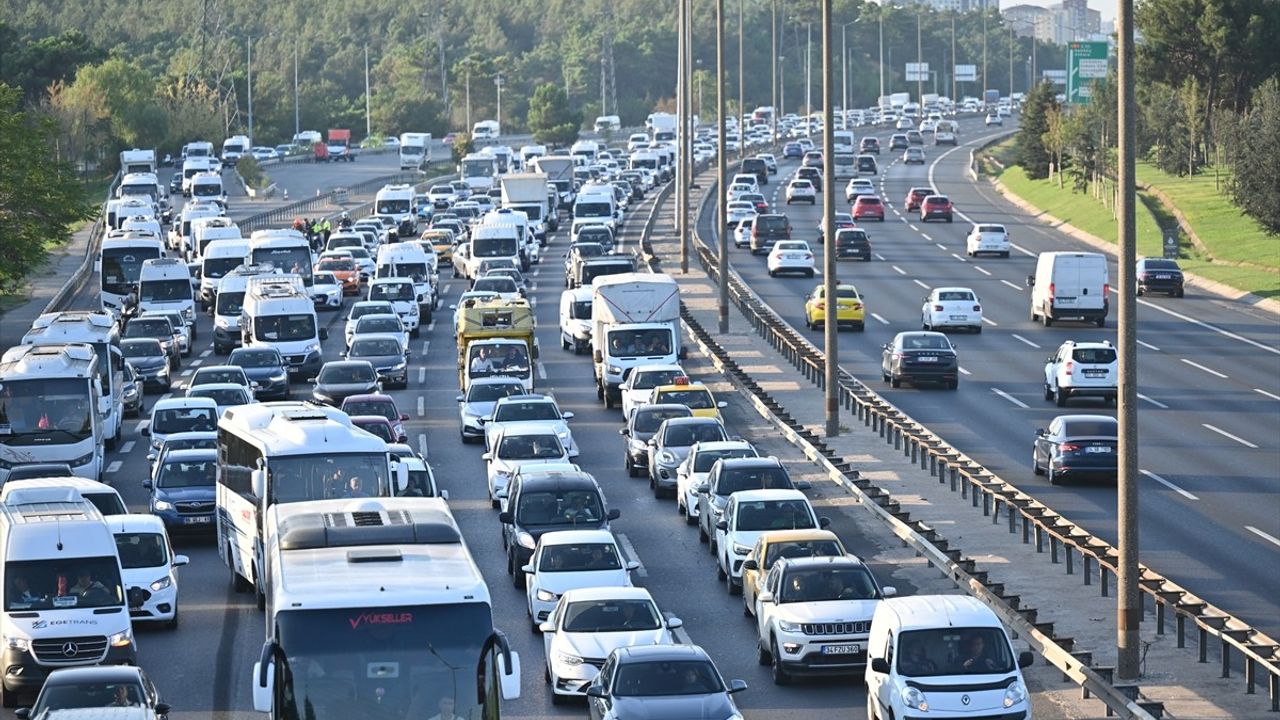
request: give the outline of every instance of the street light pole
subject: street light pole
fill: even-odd
[[[504,81],[500,73],[495,76],[494,80],[497,90],[497,106],[496,111],[497,115],[496,120],[498,124],[498,135],[501,135],[502,111],[502,90],[504,83]]]
[[[252,90],[252,35],[248,35],[246,39],[247,63],[247,103],[248,125],[248,134],[251,141],[254,140]]]
[[[680,243],[680,263],[682,275],[688,273],[688,245],[687,234],[688,212],[687,203],[688,199],[686,166],[690,159],[687,153],[687,116],[689,112],[689,90],[686,79],[686,66],[689,61],[686,51],[685,37],[687,28],[685,15],[687,0],[677,0],[677,116],[678,124],[677,139],[679,149],[677,153],[676,230]],[[603,77],[604,63],[602,59],[602,109],[604,105],[604,84]]]
[[[1014,90],[1014,33],[1012,25],[1010,23],[1009,42],[1009,96],[1012,98]]]
[[[918,9],[917,14],[917,92],[916,101],[923,106],[923,73],[922,50],[922,12]]]
[[[771,138],[773,142],[777,142],[777,123],[781,110],[778,105],[778,67],[779,61],[777,43],[777,0],[772,0],[771,5],[772,14],[771,21],[771,105],[773,109],[771,121]]]
[[[807,23],[805,71],[805,97],[806,129],[811,129],[810,116],[812,115],[811,94],[812,85],[811,78],[811,68],[812,50],[811,23]]]
[[[885,97],[885,72],[884,49],[884,26],[883,21],[884,6],[882,4],[877,11],[879,25],[879,94],[878,99]]]
[[[300,133],[300,113],[299,90],[299,63],[297,42],[295,39],[294,56],[294,83],[295,127],[294,142],[297,142],[297,137]]]
[[[982,49],[982,89],[984,104],[986,95],[985,92],[988,87],[987,66],[988,61],[987,42],[988,31],[987,27],[988,13],[986,0],[982,0],[982,14],[983,26]]]
[[[834,65],[832,57],[833,33],[832,0],[822,0],[822,26],[821,30],[823,101],[823,157],[827,159],[823,164],[823,199],[824,255],[823,259],[825,312],[824,321],[825,381],[825,433],[828,438],[839,434],[838,376],[838,347],[836,313],[836,289],[835,193],[834,164],[831,160],[834,154]]]
[[[364,65],[365,89],[366,123],[366,139],[371,135],[371,115],[369,72],[368,44],[364,44]]]
[[[956,55],[955,12],[951,11],[951,65],[952,69],[951,76],[951,99],[954,104],[958,101],[956,73]]]
[[[745,114],[745,87],[744,64],[744,8],[745,0],[739,0],[738,25],[738,93],[737,124],[739,139],[739,159],[745,158],[746,142],[744,130],[744,124],[742,119]]]
[[[846,23],[841,25],[841,63],[842,111],[847,115],[849,107],[848,102],[848,67],[847,28],[850,23]]]
[[[724,0],[716,0],[717,103],[717,125],[718,141],[717,164],[717,216],[716,237],[718,241],[718,329],[721,334],[728,333],[728,247],[726,205],[727,177],[726,157],[727,153],[726,122],[724,23]]]

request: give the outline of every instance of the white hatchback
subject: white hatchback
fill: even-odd
[[[676,364],[653,364],[638,366],[632,370],[620,387],[622,398],[622,410],[624,418],[629,418],[632,411],[638,407],[648,403],[654,388],[661,386],[675,384],[676,378],[688,376],[681,366]]]
[[[814,255],[806,241],[784,240],[775,243],[768,256],[767,267],[770,276],[774,277],[782,273],[800,273],[812,278],[815,274]]]
[[[727,203],[726,208],[726,222],[730,228],[735,228],[743,220],[750,218],[754,218],[757,214],[756,206],[752,202],[741,200],[735,200]]]
[[[922,329],[943,331],[948,328],[966,328],[975,333],[981,333],[983,324],[982,306],[979,298],[972,289],[963,287],[934,288],[924,299],[922,309]]]
[[[178,581],[176,569],[189,563],[188,556],[174,554],[162,518],[151,514],[108,515],[106,519],[115,539],[122,572],[121,579],[125,587],[131,619],[135,622],[161,622],[170,629],[178,626]]]
[[[807,202],[812,205],[816,204],[816,190],[811,181],[797,178],[792,180],[787,186],[785,201],[789,205],[795,202]]]
[[[974,225],[966,238],[966,251],[969,256],[974,257],[981,253],[996,254],[1005,258],[1009,257],[1011,246],[1008,233],[1003,224],[980,223]]]

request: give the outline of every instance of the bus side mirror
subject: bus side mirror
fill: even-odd
[[[395,463],[394,468],[394,474],[397,491],[397,495],[401,494],[407,490],[409,482],[408,473],[408,467],[402,463]]]
[[[265,492],[265,471],[261,469],[256,469],[251,472],[251,489],[255,496],[261,498]]]
[[[520,698],[521,670],[519,655],[516,651],[510,651],[508,656],[509,660],[510,672],[504,672],[508,668],[503,667],[503,663],[499,663],[501,692],[504,700],[514,700]]]
[[[263,645],[260,660],[254,664],[253,670],[255,681],[253,688],[253,699],[254,707],[257,712],[269,713],[272,709],[274,692],[275,663],[272,658],[274,647],[269,641]]]

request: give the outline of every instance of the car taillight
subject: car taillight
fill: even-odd
[[[809,260],[811,260],[813,256],[809,253],[805,253],[804,258],[804,259]]]
[[[1073,374],[1073,369],[1074,365],[1073,361],[1070,360],[1065,363],[1064,368],[1064,373],[1069,376]]]
[[[817,301],[815,305],[816,309],[823,310],[825,309],[825,301]]]
[[[981,312],[981,308],[982,309],[980,305],[974,305],[973,307],[973,311],[976,312]]]
[[[1104,298],[1109,297],[1110,290],[1110,286],[1109,283],[1105,283],[1107,284],[1104,284]]]
[[[944,308],[942,305],[938,304],[933,306],[933,310],[937,312],[940,312],[944,310]]]
[[[1048,295],[1049,300],[1052,301],[1055,295],[1055,284],[1051,282],[1049,286]]]
[[[1065,443],[1060,446],[1060,450],[1063,452],[1073,452],[1078,451],[1082,448],[1080,445],[1073,443]]]
[[[1144,272],[1140,274],[1140,279],[1146,281],[1144,280],[1149,280],[1151,275],[1149,272]]]

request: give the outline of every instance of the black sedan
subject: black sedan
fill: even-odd
[[[140,383],[144,390],[153,390],[161,392],[168,392],[171,382],[171,369],[169,356],[159,340],[152,338],[130,338],[121,340],[121,350],[126,362],[132,366],[135,374],[135,382]]]
[[[345,398],[352,395],[365,394],[382,391],[376,372],[372,364],[367,361],[332,361],[324,364],[314,382],[312,397],[318,402],[339,407]]]
[[[1067,479],[1101,479],[1114,480],[1118,472],[1118,425],[1115,418],[1104,415],[1068,415],[1055,417],[1047,429],[1038,429],[1033,447],[1033,469],[1036,475],[1047,475],[1050,483],[1055,484]]]
[[[288,369],[278,350],[270,347],[236,348],[229,357],[227,364],[240,367],[251,382],[257,384],[257,388],[254,392],[256,399],[270,399],[287,400],[289,396]]]
[[[1184,277],[1181,269],[1176,260],[1157,258],[1142,258],[1137,261],[1136,271],[1137,283],[1137,294],[1140,296],[1147,292],[1156,292],[1165,293],[1172,297],[1184,297]]]
[[[343,356],[348,359],[366,361],[373,365],[380,380],[388,387],[408,388],[407,364],[408,360],[408,352],[404,347],[399,336],[391,334],[359,334],[353,339],[350,349]]]
[[[949,389],[958,388],[958,358],[955,348],[945,334],[931,331],[899,332],[891,342],[882,346],[882,379],[897,389],[904,380],[913,384],[928,383],[941,383]]]
[[[735,679],[726,683],[711,659],[701,647],[693,645],[654,645],[617,648],[612,652],[604,667],[609,669],[608,674],[601,674],[587,689],[587,701],[591,720],[642,718],[649,720],[682,720],[686,718],[717,718],[740,717],[731,696],[748,688],[744,681]]]

